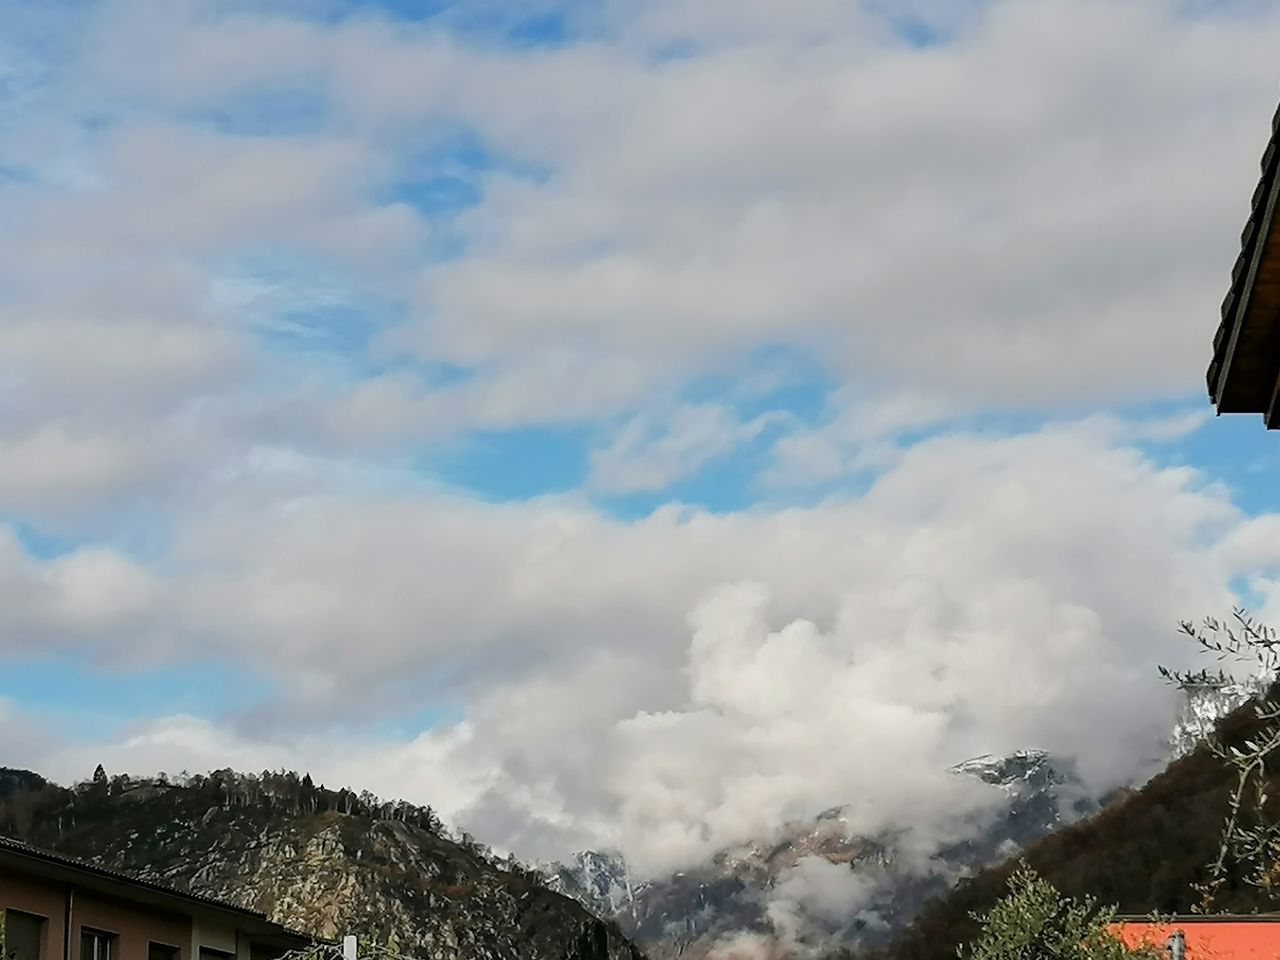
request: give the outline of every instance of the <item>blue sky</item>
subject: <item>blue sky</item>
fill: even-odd
[[[1211,418],[1202,378],[1276,96],[1272,63],[1280,17],[1265,5],[1035,0],[1023,4],[831,0],[376,3],[93,0],[39,5],[0,3],[0,425],[0,740],[12,760],[73,780],[92,755],[134,769],[293,764],[434,803],[463,823],[545,847],[647,836],[654,821],[670,825],[654,856],[672,862],[772,817],[842,801],[877,752],[885,716],[911,717],[901,749],[920,764],[867,801],[880,825],[954,755],[1038,744],[1077,754],[1098,783],[1121,782],[1148,760],[1171,705],[1157,682],[1134,698],[1075,676],[1085,661],[1132,688],[1170,656],[1175,621],[1248,603],[1272,613],[1275,445],[1255,417]],[[808,743],[848,738],[850,763],[813,780]],[[671,784],[672,795],[629,796],[635,778]],[[573,758],[543,755],[567,737],[583,745]]]

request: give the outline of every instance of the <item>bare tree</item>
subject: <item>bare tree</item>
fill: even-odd
[[[1271,685],[1253,701],[1254,722],[1241,742],[1227,742],[1215,732],[1206,739],[1209,749],[1231,767],[1235,774],[1219,848],[1205,882],[1195,886],[1199,895],[1198,912],[1210,912],[1233,870],[1239,871],[1244,881],[1270,892],[1280,887],[1280,822],[1268,808],[1268,763],[1280,758],[1280,701]],[[1236,609],[1228,622],[1207,618],[1199,625],[1182,621],[1180,631],[1197,645],[1201,652],[1218,660],[1242,664],[1252,676],[1274,680],[1280,670],[1280,641],[1275,630],[1256,621],[1244,609]],[[1175,671],[1161,666],[1160,675],[1184,689],[1220,687],[1236,680],[1224,670]]]

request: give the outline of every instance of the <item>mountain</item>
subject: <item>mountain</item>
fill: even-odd
[[[1069,896],[1091,895],[1127,914],[1188,913],[1198,898],[1193,887],[1207,879],[1207,866],[1216,856],[1235,772],[1201,743],[1143,786],[1120,795],[1097,815],[1054,832],[1024,849],[1022,858]],[[875,956],[881,960],[952,960],[958,944],[967,941],[977,929],[971,914],[986,911],[1002,895],[1015,863],[1008,861],[979,872],[924,907],[907,930]],[[1219,911],[1246,913],[1280,910],[1280,889],[1271,894],[1234,876],[1219,893],[1215,906]],[[1227,746],[1240,745],[1259,734],[1261,727],[1251,704],[1236,709],[1217,721],[1218,735]],[[1269,770],[1268,794],[1280,796],[1280,769]],[[1270,696],[1280,695],[1280,687],[1271,686]],[[1211,716],[1207,706],[1200,715]]]
[[[394,939],[405,953],[426,960],[644,960],[614,924],[593,917],[580,903],[547,889],[539,876],[511,860],[500,861],[467,835],[451,838],[430,808],[380,801],[370,794],[328,790],[292,773],[246,776],[227,771],[170,782],[166,779],[109,778],[99,769],[93,780],[64,790],[27,771],[0,769],[0,832],[28,843],[157,882],[265,912],[272,920],[325,938],[353,932]]]
[[[1021,751],[1004,757],[980,756],[951,768],[954,776],[975,778],[1000,788],[1005,798],[997,815],[965,841],[947,846],[927,865],[912,862],[902,853],[903,836],[864,837],[850,833],[844,807],[833,807],[812,818],[784,825],[775,835],[722,850],[707,863],[668,876],[641,882],[632,877],[624,859],[616,852],[583,852],[568,863],[544,867],[549,887],[577,899],[602,916],[610,916],[656,960],[695,960],[708,955],[715,946],[747,935],[765,944],[814,949],[831,944],[881,943],[908,922],[918,908],[965,873],[999,859],[1095,809],[1070,764],[1040,751]],[[856,914],[812,910],[806,903],[804,884],[812,882],[843,889],[864,904]]]
[[[618,851],[583,851],[576,854],[569,864],[554,863],[542,866],[542,871],[548,888],[579,901],[599,916],[615,916],[629,912],[635,901],[640,885],[633,880],[624,856]]]
[[[975,758],[952,767],[952,774],[991,783],[1005,794],[997,815],[964,841],[944,847],[925,867],[903,855],[903,836],[861,837],[850,832],[842,806],[781,827],[773,835],[723,850],[704,864],[667,876],[639,882],[616,852],[587,852],[537,873],[495,858],[469,836],[452,837],[429,808],[380,801],[371,794],[328,790],[294,774],[239,775],[228,771],[177,780],[105,776],[66,789],[28,771],[0,768],[0,832],[58,852],[263,911],[277,921],[327,937],[354,930],[397,939],[407,953],[429,960],[640,960],[629,933],[657,960],[705,958],[714,946],[744,935],[813,952],[852,945],[895,960],[943,960],[971,927],[969,912],[987,907],[1000,895],[1010,864],[984,869],[1019,852],[1068,893],[1094,893],[1130,912],[1186,910],[1190,888],[1213,852],[1228,789],[1227,771],[1195,742],[1256,686],[1194,691],[1171,740],[1182,759],[1140,790],[1123,792],[1097,816],[1082,787],[1070,764],[1038,751]],[[817,872],[849,894],[841,909],[812,912],[799,889]],[[1234,910],[1277,905],[1239,884],[1227,892]],[[1222,729],[1237,733],[1249,725],[1248,711],[1235,711]]]
[[[0,768],[0,800],[18,793],[34,793],[50,787],[49,782],[41,776],[31,771],[8,768]]]
[[[980,869],[1005,862],[1043,839],[1100,811],[1082,785],[1071,762],[1027,749],[1003,756],[980,756],[956,765],[949,772],[1000,787],[1006,798],[995,819],[963,842],[944,847],[924,868],[902,861],[898,838],[850,836],[844,826],[844,807],[831,808],[808,821],[784,825],[775,835],[719,852],[711,861],[669,876],[642,881],[632,876],[623,857],[615,852],[583,852],[568,863],[544,867],[549,887],[583,902],[598,915],[611,917],[657,960],[702,957],[714,946],[745,932],[767,943],[781,939],[803,947],[806,939],[820,943],[880,948],[896,939],[925,906]],[[1189,690],[1168,742],[1173,760],[1191,755],[1220,721],[1267,686],[1267,677],[1222,684],[1205,684]],[[808,858],[846,864],[859,882],[848,885],[862,908],[834,919],[807,917],[788,896],[793,871]],[[1122,802],[1132,791],[1121,791],[1106,801]]]
[[[1233,711],[1264,691],[1274,681],[1266,673],[1245,680],[1226,682],[1206,682],[1184,689],[1185,698],[1170,738],[1172,759],[1178,759],[1191,753],[1213,732],[1219,722]]]
[[[1014,850],[1095,811],[1097,805],[1081,782],[1072,761],[1035,750],[1022,750],[1003,756],[981,756],[953,766],[950,771],[953,775],[973,777],[1001,789],[1006,798],[1004,809],[993,824],[966,844],[969,863],[988,860],[998,852]]]

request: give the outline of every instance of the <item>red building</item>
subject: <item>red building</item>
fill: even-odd
[[[1112,928],[1129,947],[1151,945],[1168,950],[1171,960],[1277,960],[1280,956],[1280,916],[1271,915],[1209,916],[1191,916],[1174,917],[1167,922],[1153,923],[1148,919],[1126,919]]]

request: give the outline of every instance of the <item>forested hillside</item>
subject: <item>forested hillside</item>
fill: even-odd
[[[260,910],[276,921],[327,938],[354,931],[384,940],[392,936],[405,951],[424,960],[640,960],[640,955],[612,924],[600,921],[576,902],[546,889],[540,876],[511,859],[498,859],[468,835],[452,836],[429,807],[380,800],[367,792],[327,789],[295,773],[238,774],[228,770],[177,779],[109,777],[99,768],[92,779],[67,790],[26,771],[0,770],[0,834],[154,881]]]

